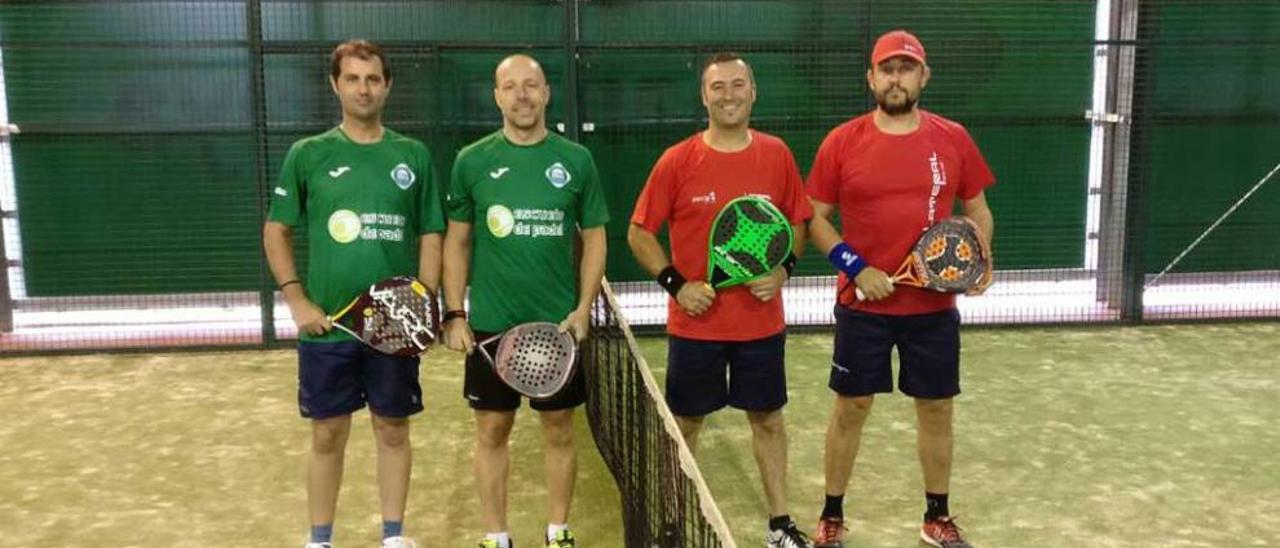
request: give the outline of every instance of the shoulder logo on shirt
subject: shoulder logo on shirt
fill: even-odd
[[[329,176],[335,179],[340,177],[347,172],[351,170],[350,166],[340,166],[328,172]]]
[[[717,202],[716,197],[716,193],[712,191],[704,195],[693,196],[691,200],[692,204],[714,204]]]
[[[278,186],[274,188],[274,193],[280,196],[285,197],[289,195],[288,191],[282,187]]]
[[[406,163],[399,163],[391,172],[391,177],[397,186],[403,190],[407,190],[416,180],[416,176]]]
[[[559,161],[546,168],[545,174],[548,181],[556,188],[562,188],[570,182],[572,178],[570,174],[567,170]]]
[[[495,180],[501,178],[505,173],[509,171],[510,168],[505,166],[496,169],[496,170],[489,172],[490,177]]]

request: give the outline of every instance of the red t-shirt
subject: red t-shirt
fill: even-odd
[[[809,196],[818,201],[838,205],[843,239],[871,265],[893,276],[924,230],[935,222],[950,216],[956,196],[964,200],[973,198],[994,182],[994,176],[968,132],[958,123],[922,110],[918,130],[906,135],[890,135],[878,130],[871,112],[832,129],[820,146],[807,182]],[[861,311],[890,315],[924,314],[954,308],[955,295],[898,284],[891,297],[875,302],[857,301],[852,288],[846,288],[846,277],[841,273],[837,287],[839,303]]]
[[[812,217],[812,209],[804,193],[804,185],[791,151],[781,139],[752,129],[752,143],[738,152],[719,152],[704,143],[700,132],[667,149],[655,165],[637,202],[631,222],[654,234],[668,222],[672,261],[676,269],[690,281],[706,280],[709,235],[715,218],[723,206],[733,199],[747,195],[765,196],[796,225]],[[761,302],[743,285],[718,290],[712,308],[697,317],[690,316],[682,310],[673,298],[668,299],[668,332],[673,335],[698,340],[734,341],[756,340],[777,334],[785,328],[782,298]]]

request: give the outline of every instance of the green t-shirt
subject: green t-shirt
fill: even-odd
[[[608,222],[609,215],[596,167],[589,150],[554,133],[535,145],[521,146],[509,142],[500,130],[462,149],[454,163],[447,201],[449,220],[473,224],[472,254],[470,272],[470,323],[475,330],[498,332],[520,323],[535,321],[559,322],[577,306],[578,272],[574,259],[578,229],[598,227]]]
[[[286,156],[276,188],[272,189],[268,220],[292,226],[307,225],[309,258],[306,288],[309,298],[328,314],[334,314],[376,281],[394,275],[418,276],[419,234],[445,231],[441,194],[427,148],[420,142],[386,129],[379,143],[363,144],[352,142],[338,127],[324,133],[295,142]],[[352,337],[336,329],[321,337],[300,334],[303,341],[350,341]]]

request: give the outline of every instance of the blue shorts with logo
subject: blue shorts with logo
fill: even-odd
[[[673,413],[679,416],[692,417],[702,416],[728,406],[748,411],[768,412],[782,408],[787,402],[785,367],[785,351],[786,331],[776,335],[749,341],[710,341],[687,339],[672,335],[668,336],[668,368],[665,382],[666,400]]]
[[[835,309],[836,327],[833,362],[828,386],[842,396],[860,396],[893,392],[892,349],[897,346],[900,364],[898,389],[908,396],[924,399],[947,399],[959,394],[960,315],[955,309],[921,315],[893,316],[860,312],[837,305]]]
[[[300,342],[298,348],[298,397],[300,414],[305,418],[322,419],[351,414],[368,404],[372,412],[383,417],[400,418],[407,417],[423,410],[421,388],[418,381],[419,361],[418,357],[404,358],[383,354],[357,341],[338,342]]]

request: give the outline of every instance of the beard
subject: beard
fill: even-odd
[[[892,116],[896,116],[908,113],[914,108],[918,101],[918,96],[914,97],[904,89],[896,86],[884,92],[876,94],[876,101],[879,108],[886,114]],[[894,90],[900,90],[905,98],[899,103],[890,103],[888,99],[888,94]]]

